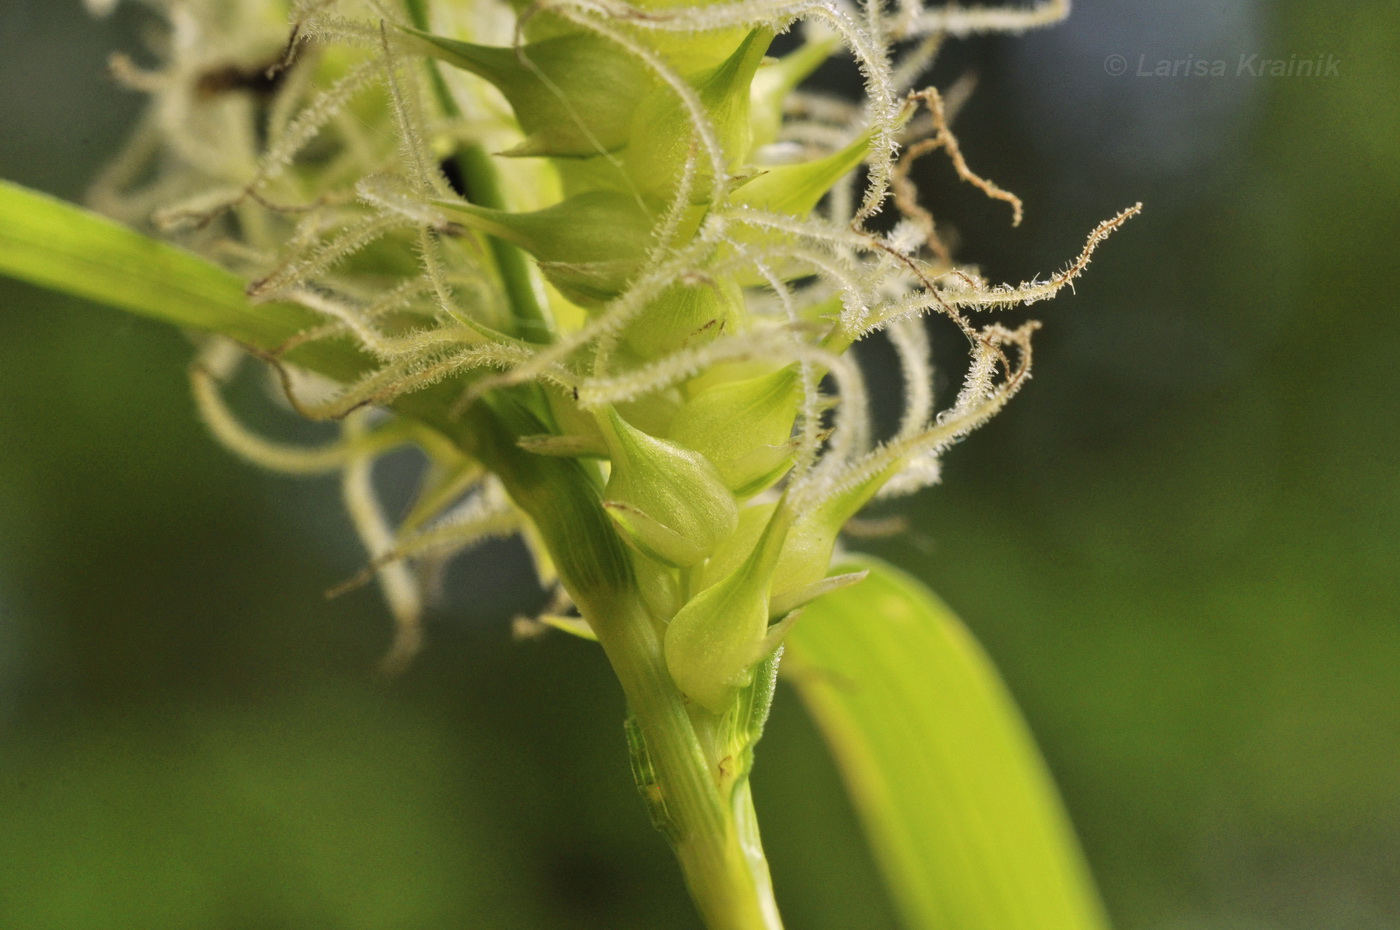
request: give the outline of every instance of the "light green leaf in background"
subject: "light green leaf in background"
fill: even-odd
[[[956,617],[915,579],[877,560],[863,558],[835,567],[839,571],[870,570],[866,581],[813,602],[788,636],[783,671],[801,695],[833,753],[893,897],[910,930],[1105,930],[1107,923],[1076,840],[1045,765],[1014,702],[985,655]]]

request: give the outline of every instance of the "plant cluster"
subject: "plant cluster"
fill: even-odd
[[[399,669],[418,648],[425,590],[444,558],[490,536],[522,532],[556,601],[541,621],[600,641],[628,695],[633,766],[657,824],[675,845],[698,903],[714,927],[778,925],[748,794],[748,771],[770,698],[781,644],[805,604],[861,577],[827,574],[843,526],[874,497],[907,494],[936,481],[943,451],[1002,408],[1030,376],[1032,323],[1015,328],[976,320],[978,312],[1046,300],[1075,279],[1101,241],[1138,209],[1133,207],[1097,227],[1074,263],[1047,280],[995,285],[952,258],[910,178],[915,159],[941,150],[962,177],[1021,216],[1021,202],[969,168],[948,125],[966,87],[944,95],[920,83],[945,38],[979,32],[1014,32],[1058,21],[1069,4],[1052,0],[1027,9],[927,7],[919,0],[740,0],[720,1],[521,0],[151,0],[165,15],[153,68],[117,56],[113,71],[152,100],[128,147],[97,182],[91,199],[101,211],[199,252],[240,275],[267,315],[295,306],[315,322],[272,348],[207,337],[191,370],[196,400],[213,432],[247,459],[284,472],[341,472],[347,505],[370,559],[399,630],[388,664]],[[250,354],[265,362],[281,394],[302,415],[339,423],[343,437],[326,447],[297,448],[244,428],[222,390]],[[893,435],[875,435],[863,376],[846,349],[879,333],[894,345],[902,372],[904,407]],[[405,516],[391,521],[375,492],[374,462],[406,444],[426,457],[420,492]],[[935,399],[926,315],[949,319],[967,340],[969,363],[956,397]],[[846,56],[860,69],[866,91],[859,102],[812,89],[806,80],[829,60]],[[354,349],[354,376],[328,380],[303,361],[328,343]]]

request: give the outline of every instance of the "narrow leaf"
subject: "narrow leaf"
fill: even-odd
[[[841,571],[869,570],[867,580],[815,601],[788,636],[784,672],[800,693],[834,755],[893,896],[910,930],[1104,930],[1107,924],[1079,848],[1047,770],[1014,703],[983,652],[949,610],[913,578],[877,560],[861,558],[839,567]]]
[[[200,257],[58,199],[0,179],[0,273],[181,327],[221,333],[256,348],[273,349],[298,331],[321,321],[302,307],[277,303],[253,304],[246,295],[244,280]],[[293,359],[332,377],[350,378],[363,368],[363,360],[349,344],[320,341],[300,347]]]

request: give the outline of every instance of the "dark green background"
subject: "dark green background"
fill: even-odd
[[[908,504],[913,532],[867,546],[919,574],[959,610],[999,662],[1051,760],[1119,930],[1356,930],[1400,927],[1400,631],[1397,355],[1400,13],[1391,2],[1084,3],[1059,31],[956,48],[939,79],[975,67],[983,84],[959,125],[970,162],[1028,200],[1025,228],[1007,230],[1004,205],[984,203],[930,160],[931,201],[990,275],[1015,281],[1059,268],[1094,223],[1140,198],[1147,210],[1104,249],[1075,294],[1041,306],[1035,379],[1010,410],[948,457],[944,484]],[[430,649],[401,681],[380,685],[369,674],[389,632],[373,591],[328,603],[321,593],[361,565],[332,484],[258,474],[214,446],[194,419],[183,376],[189,349],[180,333],[0,281],[0,927],[696,928],[670,857],[632,793],[622,740],[620,696],[595,648],[560,637],[513,643],[507,618],[539,603],[512,548],[489,549],[450,577],[454,594],[432,620]],[[140,106],[103,77],[107,51],[133,45],[135,15],[93,24],[74,2],[0,4],[0,175],[76,199]],[[793,928],[883,928],[893,924],[833,774],[791,693],[782,694],[755,783],[781,900]],[[1239,55],[1339,59],[1334,78],[1272,78],[1235,74]],[[1229,62],[1227,77],[1140,77],[1138,63],[1190,57]],[[1107,55],[1123,54],[1128,74],[1106,72]]]

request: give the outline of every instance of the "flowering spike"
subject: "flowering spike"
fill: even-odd
[[[93,200],[124,220],[182,230],[182,243],[232,268],[264,304],[249,327],[287,309],[312,315],[312,325],[267,346],[291,403],[307,415],[344,419],[347,439],[308,456],[247,436],[215,393],[201,399],[218,434],[248,455],[282,468],[349,467],[350,503],[404,634],[398,656],[407,655],[437,549],[518,527],[546,584],[565,590],[629,687],[637,778],[669,836],[686,841],[690,863],[747,863],[742,895],[696,895],[726,902],[762,898],[767,885],[744,786],[780,642],[804,604],[857,578],[826,577],[841,528],[876,493],[902,493],[932,481],[942,451],[1001,409],[1028,378],[1033,326],[975,325],[962,311],[1035,303],[1072,284],[1100,243],[1138,210],[1125,211],[1094,230],[1076,262],[1047,280],[997,286],[953,262],[909,178],[918,154],[943,147],[962,176],[992,196],[1018,203],[963,165],[938,93],[914,88],[946,33],[1027,28],[1064,15],[1068,0],[1043,0],[1027,10],[928,7],[925,0],[856,3],[671,0],[406,0],[397,13],[378,3],[296,0],[290,41],[282,16],[224,16],[230,0],[170,5],[174,30],[160,71],[117,68],[126,82],[157,97],[138,139],[99,184]],[[894,342],[907,391],[894,435],[877,434],[852,344],[883,329]],[[368,480],[374,459],[403,438],[419,445],[428,460],[420,500],[396,526],[376,507]],[[922,315],[942,314],[973,346],[961,392],[939,412]],[[797,88],[840,47],[861,71],[867,99],[850,102]],[[284,47],[260,107],[219,86],[232,60]],[[294,366],[335,355],[347,337],[365,352],[319,397]],[[763,58],[775,34],[795,26],[808,30],[806,45],[778,61]],[[399,433],[360,408],[391,405],[428,425]],[[729,926],[775,926],[776,906],[767,898]],[[929,103],[933,139],[917,139],[914,100]],[[888,204],[901,215],[877,232],[866,223]],[[288,8],[288,0],[245,0],[250,8]],[[777,484],[776,503],[749,499]],[[387,25],[405,11],[416,30]],[[508,156],[487,153],[521,137]]]

